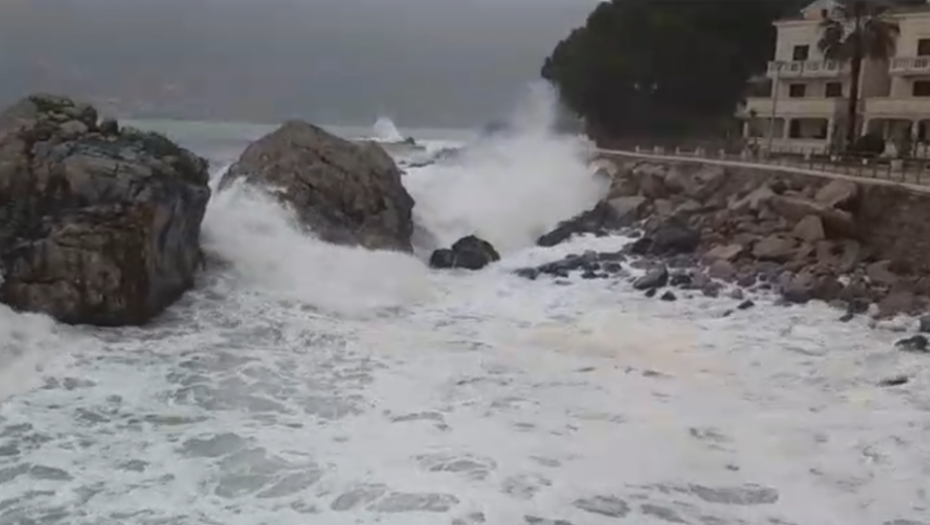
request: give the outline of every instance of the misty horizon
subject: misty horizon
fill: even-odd
[[[33,91],[60,93],[95,102],[105,112],[136,118],[172,118],[274,122],[295,116],[333,125],[368,125],[384,114],[404,126],[467,127],[480,125],[508,111],[528,83],[539,78],[541,63],[559,40],[584,21],[595,0],[402,0],[384,1],[362,0],[159,0],[60,0],[4,0],[0,10],[0,101],[4,106]]]

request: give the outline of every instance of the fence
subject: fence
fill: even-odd
[[[761,151],[750,144],[734,141],[694,143],[666,142],[658,144],[651,142],[646,146],[625,141],[621,143],[616,142],[598,146],[603,151],[624,151],[640,153],[724,160],[765,165],[781,166],[856,177],[919,185],[930,186],[930,159],[924,153],[908,158],[893,158],[881,156],[856,154],[831,154],[822,149],[784,148],[773,147],[771,151]]]

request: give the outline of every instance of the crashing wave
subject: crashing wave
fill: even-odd
[[[408,141],[400,132],[393,121],[389,118],[381,115],[377,120],[373,126],[374,139],[380,142],[389,142],[394,143]]]

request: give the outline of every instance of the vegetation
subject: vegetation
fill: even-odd
[[[626,136],[677,136],[703,132],[723,119],[729,118],[744,95],[748,79],[765,71],[775,40],[773,21],[787,14],[797,12],[810,0],[612,0],[598,5],[581,28],[576,29],[557,45],[542,67],[542,76],[555,85],[564,104],[582,117],[595,135]]]
[[[542,66],[542,76],[557,88],[564,106],[585,119],[589,133],[596,137],[672,137],[714,133],[730,118],[747,92],[747,81],[762,77],[773,54],[776,32],[771,23],[780,18],[798,15],[813,0],[611,0],[600,3],[588,17],[586,23],[557,44]],[[857,75],[864,57],[887,56],[889,39],[894,33],[894,27],[886,18],[887,6],[923,5],[924,0],[838,0],[837,7],[823,24],[820,47],[832,57],[849,60]],[[847,136],[855,138],[853,128],[847,129]],[[854,101],[850,101],[850,112],[855,111]]]
[[[821,23],[821,35],[818,46],[826,58],[850,63],[851,81],[845,125],[846,144],[855,145],[857,137],[857,127],[859,92],[859,84],[864,59],[886,60],[894,54],[895,43],[899,30],[897,23],[887,16],[892,3],[873,0],[837,0],[829,16]]]

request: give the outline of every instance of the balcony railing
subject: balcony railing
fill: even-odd
[[[892,59],[889,72],[894,75],[911,75],[930,74],[930,56],[921,56],[917,57],[897,57]]]
[[[768,65],[768,76],[771,78],[777,77],[782,78],[827,78],[839,76],[848,72],[849,68],[848,64],[844,62],[832,60],[809,60],[805,61],[770,61]]]
[[[840,113],[846,109],[848,102],[847,98],[797,98],[781,97],[775,102],[771,97],[751,97],[746,99],[742,113],[747,114],[752,111],[761,116],[771,115],[774,108],[779,116],[819,116],[826,117]]]

